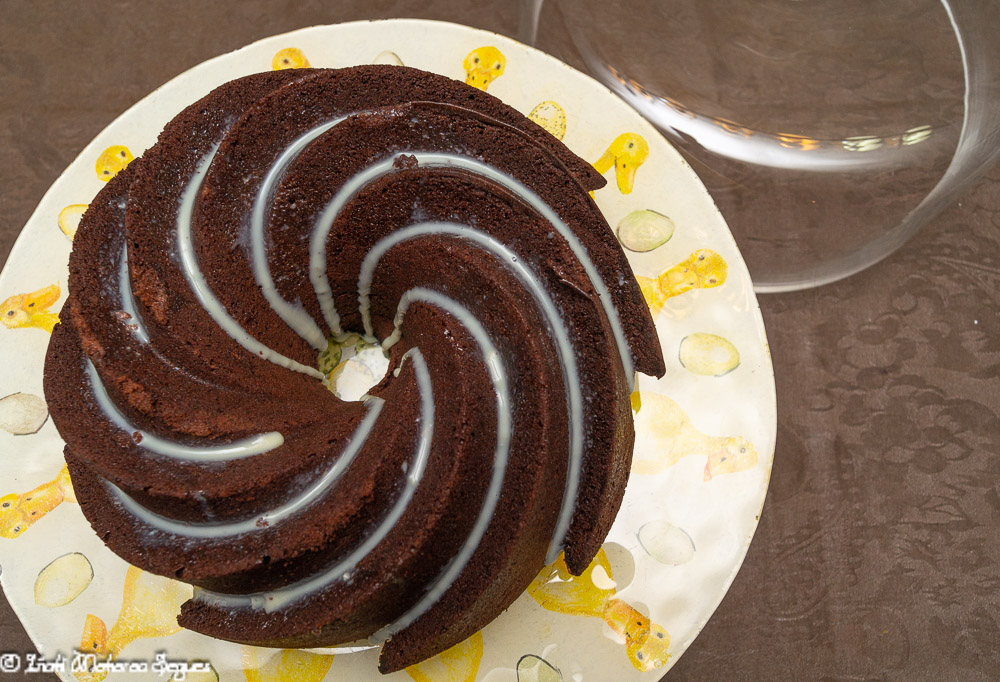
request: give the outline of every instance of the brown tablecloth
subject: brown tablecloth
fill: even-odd
[[[671,679],[989,680],[1000,677],[1000,268],[1000,169],[995,169],[906,246],[878,266],[845,281],[813,291],[761,297],[777,380],[779,432],[770,490],[759,529],[740,574],[711,621],[667,678]],[[517,3],[469,3],[458,0],[183,2],[100,1],[74,4],[1,0],[0,9],[0,257],[5,261],[14,239],[47,188],[95,134],[150,90],[199,62],[265,36],[310,25],[366,18],[413,16],[448,20],[513,34],[517,24]],[[35,650],[5,600],[0,597],[0,653]]]

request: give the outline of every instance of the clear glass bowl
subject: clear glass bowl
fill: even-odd
[[[547,4],[526,0],[522,6],[522,39],[538,27],[538,47],[577,61],[660,128],[696,170],[726,218],[743,253],[758,292],[794,290],[831,282],[864,269],[893,252],[992,164],[1000,153],[1000,39],[1000,4],[994,0],[767,0],[749,3],[714,0],[550,0]],[[571,40],[552,43],[547,38],[560,32]],[[570,44],[578,55],[565,55]],[[541,23],[531,26],[541,9]]]

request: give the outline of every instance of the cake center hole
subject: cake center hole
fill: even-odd
[[[318,369],[325,375],[327,387],[341,399],[347,401],[358,401],[386,376],[389,366],[389,359],[379,344],[369,344],[358,335],[351,335],[340,342],[330,339],[326,350],[319,354]]]

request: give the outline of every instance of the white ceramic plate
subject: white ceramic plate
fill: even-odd
[[[60,213],[67,205],[88,203],[102,186],[99,159],[106,148],[122,145],[137,157],[176,113],[218,85],[240,76],[305,59],[314,67],[341,67],[390,59],[464,81],[466,56],[481,47],[482,62],[503,60],[502,74],[488,83],[488,91],[519,110],[536,118],[564,135],[564,142],[581,157],[596,163],[611,146],[612,155],[633,154],[647,142],[648,156],[627,159],[638,166],[630,192],[627,179],[620,188],[613,167],[605,172],[610,184],[595,195],[612,228],[634,211],[651,210],[667,217],[633,216],[629,229],[663,239],[672,223],[673,237],[648,253],[628,252],[635,272],[651,281],[678,265],[648,297],[660,296],[656,322],[668,368],[662,381],[640,376],[635,464],[623,506],[605,546],[607,561],[575,581],[568,599],[543,586],[521,597],[507,612],[466,643],[420,667],[390,676],[391,680],[602,680],[656,679],[689,646],[725,594],[748,549],[764,499],[772,461],[776,427],[773,377],[765,334],[748,273],[724,221],[693,171],[651,126],[604,87],[549,56],[499,35],[450,24],[411,19],[314,27],[270,38],[197,66],[150,94],[97,136],[48,191],[18,239],[0,279],[0,358],[3,364],[0,397],[18,393],[41,396],[47,322],[64,301],[70,241],[60,229]],[[18,435],[0,429],[0,564],[4,591],[43,656],[74,655],[90,613],[106,625],[118,661],[150,666],[157,651],[174,661],[207,660],[222,679],[377,679],[375,651],[330,654],[253,649],[178,630],[172,618],[190,588],[128,568],[96,538],[58,474],[62,464],[62,443],[50,420],[35,433]],[[0,425],[7,429],[31,428],[32,401],[20,396],[0,400]],[[136,671],[111,675],[111,679],[143,679]],[[615,631],[631,618],[628,637]],[[29,326],[7,328],[19,319]],[[68,661],[63,677],[73,679]],[[71,225],[72,209],[62,216]]]

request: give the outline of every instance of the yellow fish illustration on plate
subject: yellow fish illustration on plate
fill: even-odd
[[[96,172],[99,179],[105,182],[109,181],[128,165],[135,158],[127,147],[120,145],[115,145],[109,147],[103,151],[96,161]]]
[[[0,304],[0,322],[9,329],[34,327],[51,333],[55,325],[59,321],[58,314],[49,311],[50,307],[56,303],[62,293],[58,282],[30,293],[13,295],[9,297]]]
[[[624,194],[630,194],[634,187],[636,171],[646,160],[649,154],[649,148],[645,138],[635,133],[628,132],[622,134],[615,138],[601,157],[593,165],[598,172],[603,174],[614,166],[618,189]]]
[[[476,677],[483,654],[483,637],[481,632],[477,632],[464,641],[431,658],[406,668],[407,674],[416,682],[473,682]]]
[[[625,639],[626,653],[633,666],[643,672],[661,668],[669,658],[670,637],[662,627],[652,622],[632,606],[615,597],[616,588],[607,555],[603,547],[581,576],[572,576],[562,556],[541,571],[528,588],[528,593],[545,609],[559,613],[600,618],[615,632]]]
[[[303,52],[298,48],[292,47],[288,47],[277,52],[272,59],[272,70],[278,70],[298,68],[309,68],[310,64]]]
[[[632,472],[645,475],[659,474],[685,457],[697,455],[708,456],[703,476],[706,481],[723,474],[740,472],[751,468],[757,464],[758,454],[753,444],[741,436],[725,437],[709,436],[695,429],[688,416],[675,401],[661,394],[641,392],[641,410],[636,413],[635,433],[649,434],[651,440],[637,438],[633,459]]]
[[[636,277],[641,290],[654,316],[660,312],[667,299],[680,295],[694,289],[706,289],[720,286],[726,281],[728,273],[728,265],[721,255],[709,249],[699,249],[691,254],[688,258],[665,271],[658,278]]]
[[[64,465],[55,478],[23,494],[10,494],[0,497],[0,537],[12,539],[18,537],[32,525],[63,502],[76,502],[75,496],[67,469]]]
[[[109,632],[103,620],[92,614],[87,614],[79,650],[102,660],[115,660],[128,645],[137,639],[163,637],[175,634],[181,630],[177,622],[177,616],[183,603],[191,598],[194,589],[189,585],[145,572],[133,566],[129,566],[124,580],[122,606],[118,616]],[[83,682],[97,682],[107,676],[105,671],[95,672],[75,672],[76,677]]]
[[[466,73],[466,84],[485,91],[492,82],[504,73],[506,65],[506,57],[494,46],[484,46],[474,50],[465,57],[463,67]]]

